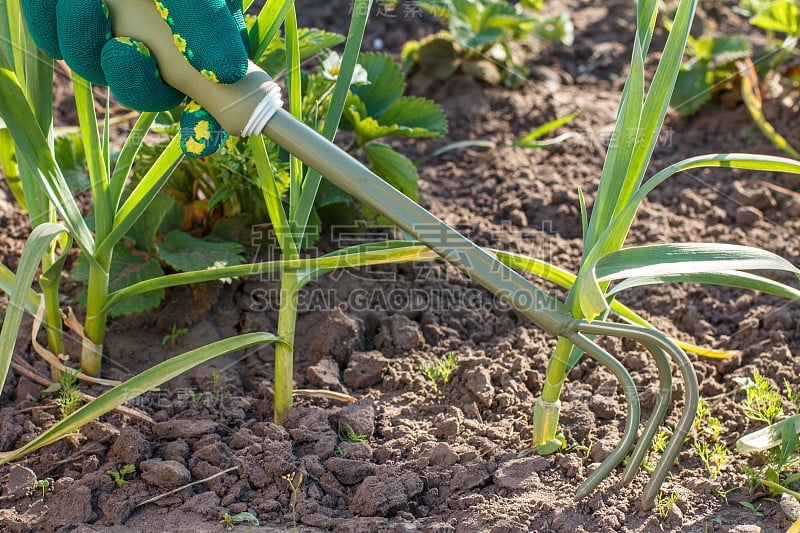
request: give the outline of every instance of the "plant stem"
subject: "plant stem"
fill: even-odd
[[[276,343],[275,348],[274,387],[274,420],[276,424],[282,425],[292,405],[293,381],[293,348],[297,315],[298,279],[298,272],[283,272],[281,280],[280,303],[277,331],[278,337],[286,343]]]
[[[85,336],[81,354],[81,367],[83,372],[92,376],[99,376],[102,363],[102,346],[104,339],[107,315],[103,310],[108,297],[109,285],[109,268],[111,257],[106,258],[97,258],[97,264],[90,262],[90,267],[87,294],[87,314],[84,329]]]
[[[60,312],[59,289],[59,280],[57,279],[49,283],[41,286],[45,306],[44,317],[44,325],[47,333],[48,343],[48,349],[53,353],[57,355],[63,354],[65,351],[62,329],[63,325]],[[42,270],[47,271],[53,263],[52,250],[43,255],[42,264]],[[56,376],[56,370],[52,369],[54,379]]]
[[[542,394],[535,407],[533,426],[533,446],[541,446],[554,440],[558,426],[558,422],[560,407],[559,399],[566,377],[569,358],[573,345],[570,341],[563,337],[559,337],[557,346],[548,363]]]

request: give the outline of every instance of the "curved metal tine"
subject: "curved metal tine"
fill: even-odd
[[[656,404],[650,416],[637,444],[623,473],[622,482],[626,485],[632,481],[642,464],[659,428],[665,417],[668,408],[671,402],[672,384],[671,368],[668,356],[660,347],[644,345],[656,361],[659,380],[659,387]]]
[[[623,437],[610,455],[602,463],[583,483],[576,492],[575,501],[580,500],[595,490],[600,483],[623,461],[635,441],[640,419],[640,408],[635,385],[630,375],[620,362],[594,342],[578,332],[567,336],[572,343],[612,372],[621,384],[625,395],[628,407],[628,415]]]
[[[657,347],[669,354],[678,367],[684,382],[685,390],[684,399],[685,403],[683,412],[675,428],[672,436],[642,495],[642,509],[647,510],[654,506],[655,499],[672,465],[675,461],[694,421],[699,401],[699,387],[696,375],[691,362],[683,351],[662,333],[656,330],[636,326],[596,321],[591,323],[584,322],[578,325],[578,330],[583,333],[592,334],[610,335],[634,339],[649,347],[651,352]]]

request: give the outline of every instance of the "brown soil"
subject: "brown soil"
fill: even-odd
[[[5,487],[0,502],[0,531],[107,531],[111,532],[222,531],[222,513],[252,512],[262,524],[252,532],[292,530],[291,492],[282,475],[303,473],[295,514],[298,531],[407,532],[783,531],[790,525],[777,501],[748,491],[734,440],[758,426],[744,419],[733,379],[759,370],[776,382],[800,386],[798,306],[775,298],[721,288],[690,285],[638,289],[622,298],[660,328],[683,340],[740,352],[726,362],[693,358],[704,398],[726,430],[721,437],[733,454],[719,477],[712,480],[688,443],[664,488],[681,496],[666,518],[641,509],[638,498],[648,475],[641,472],[629,487],[622,487],[618,470],[583,502],[571,501],[577,486],[616,443],[624,426],[624,400],[611,374],[586,359],[571,372],[563,394],[562,429],[573,451],[540,458],[530,452],[532,410],[555,341],[446,264],[427,264],[341,273],[312,282],[300,298],[295,385],[348,392],[360,399],[349,406],[315,398],[300,398],[283,428],[271,423],[272,350],[268,348],[237,354],[190,373],[132,402],[157,421],[150,426],[113,413],[87,425],[80,433],[0,470]],[[580,254],[580,220],[577,187],[593,197],[620,94],[633,33],[634,12],[627,3],[569,2],[576,28],[576,43],[572,48],[547,47],[531,59],[532,78],[521,90],[487,87],[462,74],[442,83],[413,75],[410,90],[440,102],[450,119],[450,136],[413,145],[415,157],[452,141],[466,139],[513,140],[546,121],[581,109],[573,127],[582,137],[546,150],[500,149],[451,152],[422,166],[421,203],[481,244],[528,253],[574,270]],[[761,246],[787,258],[797,258],[800,200],[759,185],[761,178],[798,191],[797,178],[722,170],[689,172],[670,181],[651,196],[633,228],[629,244],[681,241],[728,242]],[[109,324],[106,374],[123,378],[179,352],[237,333],[276,329],[275,279],[251,280],[173,291],[157,310]],[[695,119],[669,116],[653,169],[692,155],[717,151],[777,152],[756,130],[741,102],[729,98],[710,103]],[[15,449],[55,421],[57,411],[40,398],[41,386],[11,374],[0,398],[0,450]],[[365,48],[378,36],[394,54],[405,40],[436,28],[434,21],[401,14],[395,17],[377,14],[369,27]],[[606,339],[602,344],[623,360],[640,388],[645,417],[654,403],[656,368],[634,344]],[[14,269],[28,228],[23,213],[6,199],[0,201],[0,256]],[[769,101],[768,115],[793,144],[800,145],[797,94]],[[344,2],[298,4],[305,23],[344,31]],[[417,368],[451,353],[457,355],[460,367],[438,394]],[[106,473],[128,463],[138,469],[120,489]],[[222,475],[141,507],[144,500],[227,470]],[[54,480],[46,496],[24,490],[37,478]],[[27,324],[18,343],[18,356],[32,362]],[[173,345],[160,343],[174,324],[190,330]],[[743,28],[741,21],[720,6],[723,27]],[[347,427],[366,436],[366,442],[343,442]],[[322,240],[325,247],[349,245],[340,234]],[[74,120],[61,95],[59,121]],[[75,284],[66,281],[67,305],[74,305]],[[740,502],[761,506],[755,515]],[[673,408],[668,425],[680,414]]]

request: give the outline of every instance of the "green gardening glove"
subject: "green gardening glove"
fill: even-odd
[[[154,112],[170,110],[187,99],[185,95],[165,83],[148,48],[143,42],[122,36],[113,37],[109,12],[103,0],[20,0],[31,35],[36,43],[46,54],[55,59],[63,59],[74,72],[95,85],[108,85],[119,102],[133,109]],[[159,12],[172,31],[175,44],[189,63],[205,77],[217,83],[232,84],[244,77],[248,66],[248,41],[241,0],[153,0]],[[215,152],[228,136],[216,120],[196,102],[189,100],[185,105],[181,123],[181,145],[187,156],[204,157]]]

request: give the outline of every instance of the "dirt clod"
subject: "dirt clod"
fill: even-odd
[[[407,352],[416,348],[424,343],[424,337],[419,325],[403,315],[396,314],[382,320],[380,330],[375,339],[375,343],[376,347],[386,349],[393,349],[400,352]]]
[[[354,485],[360,483],[367,477],[375,474],[375,466],[365,461],[355,459],[339,458],[335,457],[327,460],[325,464],[326,468],[332,472],[338,481],[344,485]]]
[[[345,407],[337,415],[339,426],[342,431],[348,431],[348,427],[357,434],[366,436],[369,440],[374,434],[375,430],[375,406],[372,398],[364,398]]]
[[[537,472],[542,470],[541,463],[542,456],[533,458],[513,459],[501,464],[494,476],[494,483],[500,487],[511,490],[529,490],[541,485],[541,481]]]
[[[322,359],[313,366],[308,367],[306,374],[309,384],[313,387],[328,390],[344,392],[345,390],[340,380],[339,375],[340,372],[339,365],[333,360],[327,357]]]
[[[368,387],[376,384],[380,382],[383,374],[388,365],[389,361],[380,351],[371,351],[369,352],[354,352],[350,358],[348,366],[344,371],[343,378],[346,385],[355,389]]]
[[[211,420],[197,419],[175,419],[156,423],[153,428],[158,437],[165,440],[179,439],[187,439],[196,438],[206,434],[215,432],[219,424]]]
[[[479,367],[464,373],[464,380],[467,388],[483,406],[490,407],[495,395],[495,389],[491,382],[491,377],[488,370],[483,367]]]
[[[142,478],[149,484],[165,490],[171,490],[191,482],[191,475],[188,469],[182,464],[176,461],[168,460],[153,459],[141,462],[140,466],[142,472]]]
[[[327,356],[332,358],[342,367],[346,366],[350,356],[354,351],[363,349],[363,331],[364,327],[361,321],[351,316],[347,315],[339,309],[334,309],[331,313],[326,315],[323,322],[315,333],[310,345],[310,355],[317,360]]]
[[[122,429],[119,434],[112,447],[113,452],[121,462],[126,463],[135,464],[144,459],[148,458],[150,454],[150,447],[149,443],[137,428],[129,426]]]
[[[356,514],[363,516],[390,516],[407,504],[407,494],[405,485],[396,477],[385,475],[380,476],[368,476],[357,488],[350,505],[350,510]]]
[[[92,492],[90,488],[79,484],[74,484],[66,490],[54,492],[43,520],[42,529],[52,531],[62,527],[76,526],[80,524],[94,521],[97,516],[93,510],[92,503]]]
[[[37,478],[36,474],[30,469],[21,465],[13,465],[9,472],[9,478],[5,486],[6,494],[13,499],[20,498],[28,495],[33,491],[36,484]]]

